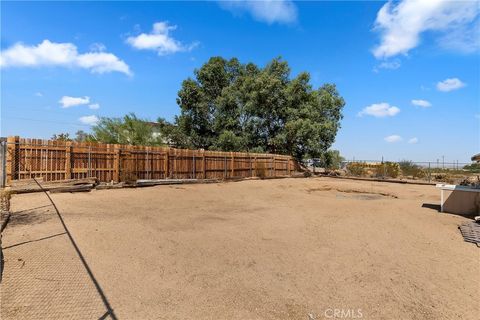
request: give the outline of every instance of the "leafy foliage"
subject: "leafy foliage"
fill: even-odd
[[[53,134],[51,138],[51,140],[62,141],[72,141],[72,140],[69,133],[61,133],[57,134]]]
[[[478,173],[480,172],[480,163],[471,163],[473,164],[466,165],[462,168],[466,170],[467,170],[471,172]]]
[[[300,160],[306,157],[319,157],[331,146],[340,127],[341,111],[345,103],[333,84],[326,84],[315,90],[310,84],[310,77],[308,73],[302,73],[290,80],[290,69],[287,63],[279,58],[273,60],[262,69],[252,63],[242,64],[235,58],[229,60],[219,57],[213,57],[194,73],[194,79],[189,78],[184,81],[178,95],[177,102],[180,107],[180,115],[176,117],[173,124],[169,123],[162,119],[161,131],[170,143],[178,147],[231,151],[253,151],[289,154]]]
[[[94,140],[104,143],[119,144],[142,145],[160,145],[165,144],[161,136],[153,124],[147,120],[138,118],[133,112],[121,118],[101,118],[99,122],[94,126],[92,128],[93,134],[92,136]]]
[[[345,158],[341,156],[339,151],[337,150],[329,150],[323,154],[320,159],[320,167],[322,167],[328,169],[339,169],[343,160],[345,160]]]

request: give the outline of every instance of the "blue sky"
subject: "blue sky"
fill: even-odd
[[[91,123],[101,116],[121,116],[129,112],[154,120],[159,116],[171,120],[179,111],[175,98],[182,82],[212,56],[237,57],[243,62],[252,61],[262,66],[277,55],[289,62],[293,76],[303,71],[310,72],[313,85],[317,87],[327,82],[336,84],[346,103],[341,129],[333,146],[349,159],[376,159],[434,161],[444,156],[447,161],[468,162],[471,155],[480,151],[480,14],[479,2],[416,1],[405,0],[392,3],[382,2],[295,2],[285,1],[263,2],[36,2],[1,2],[1,136],[18,135],[25,137],[48,138],[54,133],[67,132],[73,134],[80,129],[88,131]]]

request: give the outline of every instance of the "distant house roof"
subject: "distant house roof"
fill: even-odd
[[[480,153],[478,153],[471,157],[471,160],[474,161],[480,162]]]

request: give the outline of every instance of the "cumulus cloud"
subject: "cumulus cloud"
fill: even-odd
[[[403,0],[398,2],[390,1],[383,6],[377,14],[374,30],[380,32],[381,36],[380,44],[374,48],[373,53],[376,58],[386,58],[401,54],[406,54],[420,43],[421,33],[428,31],[434,31],[443,36],[440,41],[443,46],[458,47],[459,42],[465,42],[464,44],[470,48],[472,47],[472,41],[478,49],[480,39],[476,38],[474,33],[479,31],[473,26],[477,23],[480,12],[480,7],[477,1],[459,1],[443,0],[431,1]],[[463,36],[451,36],[459,33]]]
[[[397,135],[390,135],[386,137],[385,136],[384,140],[389,143],[393,143],[398,142],[403,140],[401,136]]]
[[[95,115],[91,115],[87,116],[83,116],[79,118],[79,121],[84,124],[89,125],[95,125],[99,120],[99,118]]]
[[[136,36],[131,36],[127,38],[126,42],[133,47],[140,50],[151,50],[155,51],[160,55],[166,55],[178,52],[189,51],[196,47],[199,43],[194,43],[189,45],[185,45],[179,41],[170,36],[170,32],[176,29],[177,25],[171,25],[166,21],[154,23],[151,33],[142,33]]]
[[[413,105],[425,108],[432,106],[432,105],[429,101],[420,99],[414,99],[410,101]]]
[[[89,52],[81,54],[77,52],[77,47],[71,43],[56,43],[48,40],[45,40],[38,45],[28,46],[18,42],[9,48],[0,52],[0,67],[4,68],[11,67],[33,67],[50,66],[75,67],[87,69],[94,73],[120,72],[131,76],[131,72],[127,64],[112,53],[102,52]]]
[[[447,92],[459,89],[465,86],[466,84],[461,81],[460,79],[456,78],[449,78],[442,81],[438,82],[436,86],[437,90],[445,92]]]
[[[95,110],[100,108],[100,105],[98,103],[94,103],[89,105],[89,109]]]
[[[254,1],[247,1],[220,1],[219,4],[222,8],[234,13],[235,14],[246,12],[250,14],[256,20],[270,24],[277,23],[283,23],[285,24],[297,22],[297,9],[294,3],[289,0],[276,0]]]
[[[409,145],[410,144],[414,144],[418,143],[418,138],[416,137],[414,137],[408,140]]]
[[[381,103],[373,104],[364,108],[361,112],[358,113],[358,116],[369,115],[376,117],[381,117],[394,116],[400,112],[400,110],[397,106],[392,106],[388,103],[384,102]]]
[[[59,101],[59,102],[62,106],[60,107],[65,108],[69,108],[75,106],[82,105],[86,105],[90,103],[90,97],[87,96],[83,97],[79,97],[63,96]]]

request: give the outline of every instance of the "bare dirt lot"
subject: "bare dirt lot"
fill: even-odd
[[[110,305],[118,319],[331,319],[335,315],[353,319],[479,319],[480,251],[474,244],[464,243],[457,226],[467,218],[437,212],[439,193],[434,187],[322,178],[233,182],[217,184],[161,186],[139,189],[105,190],[79,194],[51,194],[83,258],[93,273],[91,278],[44,193],[16,195],[12,198],[13,215],[3,235],[5,266],[2,285],[2,319],[78,318],[87,319],[109,318],[106,305]],[[103,302],[99,292],[105,293]]]

